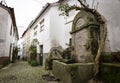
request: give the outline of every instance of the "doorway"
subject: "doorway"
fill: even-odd
[[[42,67],[43,63],[43,45],[40,45],[40,64]]]

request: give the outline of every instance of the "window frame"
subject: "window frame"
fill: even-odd
[[[41,32],[45,29],[43,28],[44,26],[44,19],[42,19],[39,24],[40,24],[40,32]]]

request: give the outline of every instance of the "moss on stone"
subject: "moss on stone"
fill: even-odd
[[[71,78],[74,82],[75,80],[73,79],[77,78],[78,74],[77,70],[78,72],[78,65],[74,64],[73,64],[68,68],[70,69],[68,69],[71,76]]]
[[[98,41],[99,37],[98,38],[99,34],[99,28],[90,28],[90,34],[91,38],[90,36],[91,40],[90,38],[91,42],[90,40],[91,44],[91,47],[92,55],[94,55],[94,58],[95,56],[97,53],[97,52],[99,45],[98,43],[99,39]]]
[[[79,83],[76,81],[79,81],[75,79],[79,77],[78,72],[78,67],[80,67],[76,64],[71,64],[67,66],[69,67],[66,68],[66,70],[70,75],[72,83]]]
[[[101,58],[102,62],[113,62],[113,56],[109,53],[105,53],[103,54],[102,54]]]
[[[47,58],[45,60],[45,69],[48,70],[52,70],[52,64],[53,60],[58,60],[62,59],[62,55],[60,55],[61,53],[61,51],[56,48],[53,48],[49,53]]]
[[[119,83],[120,81],[120,62],[119,64],[117,63],[118,64],[113,63],[115,64],[111,63],[103,63],[101,66],[101,75],[103,80],[107,83]],[[119,65],[119,66],[118,67],[118,65]]]
[[[93,15],[94,14],[89,13],[91,12],[80,11],[75,17],[72,25],[72,32],[78,31],[79,30],[83,30],[81,29],[86,28],[90,25],[96,25],[94,24],[98,25],[97,21],[96,20]],[[86,21],[85,22],[84,25],[79,27],[78,29],[76,26],[76,24],[78,20],[78,19],[82,18]]]
[[[59,61],[55,60],[54,62],[53,60],[53,70],[52,70],[54,75],[56,75],[54,76],[58,78],[64,83],[87,83],[87,81],[91,79],[93,75],[93,70],[92,72],[93,68],[93,63],[81,63],[67,64],[63,63]]]

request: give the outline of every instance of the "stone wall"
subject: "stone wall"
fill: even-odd
[[[53,63],[53,70],[52,70],[54,75],[59,79],[64,83],[87,83],[87,81],[91,79],[93,75],[93,63],[80,63],[68,64],[54,60]]]
[[[101,66],[101,75],[102,79],[106,82],[104,83],[119,83],[120,81],[120,63],[102,63]]]

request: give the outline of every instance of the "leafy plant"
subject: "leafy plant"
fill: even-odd
[[[37,61],[38,60],[33,60],[30,62],[31,66],[38,66],[39,65]]]
[[[14,64],[17,59],[18,53],[18,48],[16,47],[14,47],[13,50],[12,56],[13,54],[12,58],[12,62],[14,62]]]
[[[62,57],[65,59],[71,59],[71,53],[72,51],[70,47],[66,48],[62,53],[63,53]]]
[[[32,45],[31,45],[29,50],[30,52],[30,60],[35,60],[36,59],[37,51],[36,46]]]
[[[36,61],[37,54],[37,50],[35,45],[31,45],[29,50],[30,52],[30,54],[28,62],[31,66],[37,66],[38,64],[37,59]]]
[[[113,62],[113,58],[112,54],[106,54],[108,53],[104,54],[103,54],[101,58],[102,62]]]

